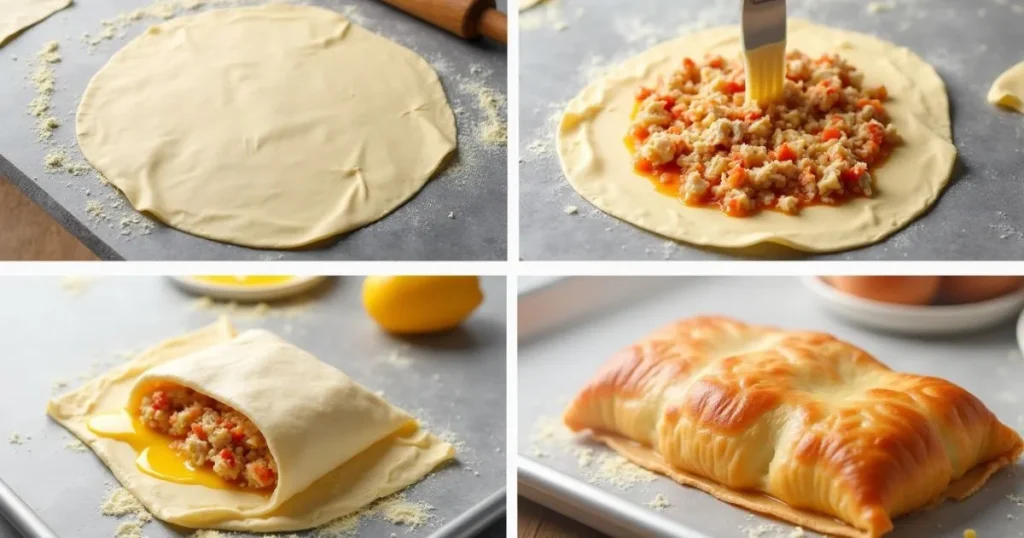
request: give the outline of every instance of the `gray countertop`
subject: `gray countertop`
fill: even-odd
[[[331,241],[323,247],[286,251],[252,249],[202,239],[155,222],[149,234],[140,224],[121,226],[121,220],[138,215],[116,190],[100,183],[98,177],[47,173],[42,163],[48,147],[36,141],[35,119],[25,112],[35,93],[28,79],[33,69],[29,63],[48,40],[58,40],[64,60],[55,66],[57,89],[54,96],[54,113],[65,122],[56,132],[53,141],[66,147],[74,158],[81,158],[75,139],[73,116],[81,95],[91,77],[124,44],[157,20],[145,19],[129,26],[126,35],[100,44],[92,54],[80,38],[85,31],[95,35],[101,30],[101,21],[149,4],[148,0],[131,0],[124,2],[78,2],[23,33],[0,50],[0,177],[6,177],[103,259],[142,260],[505,260],[507,255],[507,219],[494,216],[507,214],[507,147],[481,141],[476,128],[486,116],[475,95],[463,87],[473,80],[506,95],[506,49],[484,41],[467,42],[374,0],[314,1],[310,3],[348,13],[355,22],[424,56],[437,71],[457,117],[459,145],[457,159],[436,175],[416,196],[384,219]],[[89,199],[105,204],[109,218],[98,219],[86,210]],[[504,9],[506,0],[497,2]]]
[[[604,214],[575,193],[562,174],[552,140],[558,113],[590,81],[600,76],[600,68],[615,65],[657,43],[708,26],[737,23],[739,1],[701,2],[697,0],[634,2],[623,0],[560,0],[525,12],[520,19],[520,253],[525,260],[720,260],[741,257],[802,257],[829,260],[1024,259],[1024,116],[994,108],[984,100],[990,85],[1001,72],[1024,59],[1024,0],[965,2],[961,0],[893,0],[893,10],[870,15],[863,0],[789,0],[789,15],[838,27],[872,34],[910,48],[934,66],[946,84],[950,98],[954,138],[960,156],[952,180],[931,211],[881,243],[852,251],[812,256],[780,247],[740,252],[696,247],[671,241]],[[567,215],[563,209],[571,205],[579,206],[579,214]]]
[[[700,315],[725,315],[750,323],[825,332],[856,345],[893,369],[947,379],[973,393],[1009,427],[1024,432],[1024,358],[1018,350],[1012,320],[975,334],[929,338],[877,333],[845,322],[828,314],[798,279],[787,277],[640,277],[577,277],[538,288],[519,298],[518,415],[518,454],[581,486],[593,486],[615,497],[610,507],[589,492],[582,492],[555,508],[575,517],[632,507],[644,510],[639,523],[664,517],[669,525],[717,538],[737,538],[756,535],[748,529],[775,523],[776,529],[756,534],[765,538],[791,537],[789,526],[720,501],[696,489],[681,486],[664,477],[619,488],[598,474],[599,456],[608,449],[588,441],[585,436],[574,437],[559,426],[554,434],[544,427],[557,419],[576,393],[615,352],[675,320]],[[895,530],[886,538],[942,537],[961,538],[965,529],[973,527],[982,538],[1021,536],[1024,509],[1006,496],[1024,494],[1024,466],[1019,463],[994,475],[976,494],[960,502],[947,501],[935,508],[895,519]],[[573,448],[592,445],[594,462],[583,467]],[[664,495],[671,505],[659,512],[646,506],[658,494]]]
[[[4,372],[0,379],[0,477],[59,535],[85,538],[111,536],[121,520],[101,516],[99,509],[115,479],[92,452],[73,452],[64,447],[73,436],[45,415],[46,402],[55,394],[55,382],[66,379],[72,388],[158,341],[214,322],[218,314],[215,310],[197,308],[194,299],[160,277],[109,277],[72,286],[56,277],[4,277],[0,279],[0,341],[4,341]],[[230,316],[240,330],[262,326],[312,353],[419,418],[431,432],[457,440],[458,463],[440,469],[406,490],[409,500],[429,502],[434,516],[428,525],[413,531],[374,519],[362,521],[360,536],[429,536],[489,496],[505,489],[506,480],[506,299],[504,278],[484,277],[485,302],[461,328],[451,333],[405,340],[389,337],[366,316],[360,305],[360,277],[343,277],[316,292],[317,299],[294,311],[275,309],[260,317],[238,310]],[[190,534],[155,521],[144,527],[145,536],[156,538]],[[22,444],[7,443],[13,432],[29,438]],[[5,536],[6,525],[0,524],[0,536]]]

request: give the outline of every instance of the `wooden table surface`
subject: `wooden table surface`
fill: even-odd
[[[43,261],[71,261],[98,260],[95,255],[70,234],[42,209],[34,203],[4,177],[0,176],[0,235],[0,260]]]
[[[605,535],[583,524],[520,496],[518,500],[518,538],[605,538]]]

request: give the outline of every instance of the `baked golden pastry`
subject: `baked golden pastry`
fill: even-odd
[[[865,352],[830,335],[754,326],[726,318],[701,317],[675,322],[616,354],[575,398],[565,412],[564,421],[572,431],[586,430],[633,462],[737,505],[831,535],[859,538],[879,537],[893,528],[892,518],[951,498],[962,499],[976,492],[993,473],[1017,460],[1024,446],[1018,433],[1001,423],[979,400],[964,389],[941,379],[892,371]]]

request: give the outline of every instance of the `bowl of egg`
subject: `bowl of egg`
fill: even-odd
[[[866,327],[887,332],[917,335],[936,335],[977,331],[1006,321],[1020,314],[1024,304],[1024,276],[815,276],[803,278],[803,283],[820,301],[827,310],[839,317]]]

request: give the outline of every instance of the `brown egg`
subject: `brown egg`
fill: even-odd
[[[1024,277],[1012,276],[947,276],[942,278],[939,296],[943,302],[955,304],[978,302],[998,297],[1012,292],[1024,285]]]
[[[836,276],[834,277],[823,277],[824,280],[840,291],[863,298],[888,303],[910,305],[924,305],[931,304],[937,295],[940,283],[940,277],[921,276]]]

